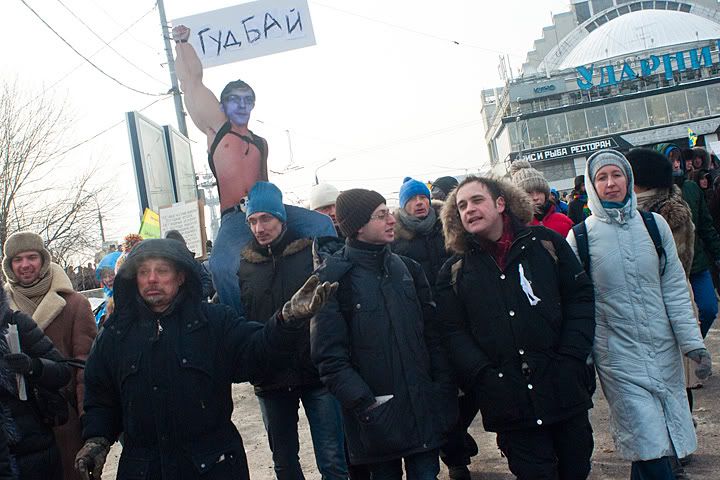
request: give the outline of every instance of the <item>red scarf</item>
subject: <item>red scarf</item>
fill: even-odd
[[[483,244],[484,249],[493,257],[499,268],[503,271],[505,270],[507,256],[515,238],[515,234],[510,217],[503,212],[503,231],[501,237],[495,242],[485,241]]]

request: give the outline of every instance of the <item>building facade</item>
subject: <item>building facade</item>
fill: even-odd
[[[717,0],[677,1],[598,0],[584,1],[572,0],[570,11],[553,16],[553,25],[543,28],[543,38],[536,41],[517,78],[507,78],[504,87],[482,91],[482,113],[493,174],[505,175],[512,161],[523,157],[545,174],[551,185],[561,190],[572,189],[574,177],[583,173],[587,156],[601,148],[614,148],[626,151],[633,147],[651,147],[659,143],[672,142],[681,147],[689,146],[689,136],[697,136],[697,145],[720,154],[720,5]]]

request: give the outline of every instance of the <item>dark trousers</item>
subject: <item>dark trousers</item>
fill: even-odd
[[[343,480],[349,477],[345,457],[344,436],[341,410],[338,401],[323,387],[317,387],[273,392],[258,396],[262,415],[266,428],[273,459],[276,476],[279,480],[302,480],[304,476],[299,462],[299,441],[297,429],[299,403],[302,402],[310,428],[317,466],[323,480]]]
[[[19,478],[23,480],[62,480],[62,467],[60,454],[57,445],[53,444],[50,448],[37,452],[35,452],[20,456],[16,456],[16,460],[19,472]]]
[[[451,431],[448,434],[448,442],[441,448],[440,455],[441,460],[449,467],[456,466],[465,466],[471,464],[471,457],[478,453],[478,448],[474,439],[467,431],[475,418],[479,410],[478,404],[475,396],[472,392],[468,392],[458,398],[459,414],[458,420]]]
[[[440,470],[438,455],[438,450],[431,450],[433,451],[424,452],[397,459],[368,465],[372,480],[400,480],[403,478],[402,465],[404,459],[407,480],[436,480]]]
[[[510,471],[520,480],[584,480],[589,475],[591,464],[590,460],[594,445],[592,431],[587,412],[561,422],[531,429],[501,432],[497,433],[498,446],[507,459]]]
[[[661,457],[663,458],[644,461],[637,461],[632,463],[630,480],[675,480],[675,476],[673,472],[672,465],[668,457]]]

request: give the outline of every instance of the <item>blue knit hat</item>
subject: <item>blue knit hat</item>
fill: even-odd
[[[268,213],[279,219],[282,223],[286,223],[287,215],[282,199],[282,193],[278,187],[272,183],[263,181],[258,181],[249,193],[246,211],[246,218],[257,212],[263,212]]]
[[[415,180],[410,177],[405,177],[399,193],[400,207],[404,208],[407,202],[414,197],[418,195],[425,195],[430,201],[431,197],[431,193],[427,185],[417,180]]]

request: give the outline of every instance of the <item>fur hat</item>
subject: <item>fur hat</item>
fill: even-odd
[[[626,157],[632,168],[636,185],[647,188],[671,188],[673,184],[672,167],[667,157],[655,150],[640,148],[630,150]]]
[[[550,190],[549,184],[542,173],[531,166],[530,162],[526,160],[515,160],[510,167],[510,174],[514,183],[528,193],[536,191],[543,192],[547,196],[549,196]]]
[[[399,193],[400,208],[404,208],[407,202],[414,197],[418,195],[424,195],[431,201],[431,194],[429,189],[426,184],[410,177],[405,177]]]
[[[315,210],[319,208],[335,205],[339,192],[334,186],[326,183],[316,184],[311,188],[309,204],[311,210]]]
[[[382,195],[375,191],[357,188],[345,191],[338,196],[336,203],[336,218],[341,232],[347,237],[353,237],[361,227],[368,223],[372,214],[377,207],[387,201]]]
[[[12,258],[23,252],[32,251],[36,251],[42,256],[43,262],[40,274],[41,278],[45,276],[49,270],[51,261],[51,257],[49,252],[45,247],[42,237],[35,233],[26,231],[24,232],[17,232],[9,236],[4,245],[4,257],[2,267],[6,278],[12,283],[16,283],[17,280],[12,269]]]
[[[269,182],[258,181],[251,190],[248,196],[248,201],[246,213],[246,218],[257,212],[263,212],[268,213],[279,219],[282,223],[286,223],[287,217],[285,208],[282,199],[282,193],[277,186]]]

